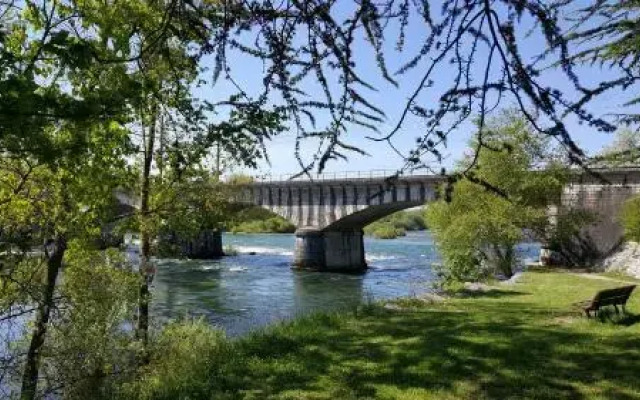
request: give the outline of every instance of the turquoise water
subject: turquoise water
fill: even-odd
[[[414,232],[404,237],[392,240],[365,239],[366,258],[370,269],[361,275],[296,271],[291,269],[295,236],[284,234],[223,235],[223,243],[236,249],[240,254],[213,261],[158,260],[158,271],[153,284],[153,313],[165,320],[187,315],[204,317],[213,324],[223,328],[230,335],[238,335],[273,322],[320,310],[351,309],[364,302],[374,300],[416,295],[430,290],[433,277],[431,266],[438,261],[438,256],[428,232]],[[537,258],[538,246],[534,244],[521,245],[524,258]]]

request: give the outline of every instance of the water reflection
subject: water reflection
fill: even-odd
[[[293,305],[297,315],[311,312],[318,309],[332,310],[335,309],[352,308],[366,300],[364,285],[364,277],[361,275],[348,275],[332,273],[326,273],[297,271],[293,273],[292,277],[294,285],[293,300]]]

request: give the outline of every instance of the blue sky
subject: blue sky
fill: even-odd
[[[403,75],[396,77],[399,84],[397,88],[382,79],[369,45],[360,38],[354,49],[356,67],[362,77],[376,87],[378,91],[363,91],[368,100],[386,112],[386,120],[379,128],[382,134],[389,133],[397,121],[410,93],[414,90],[425,69],[425,63]],[[350,154],[348,161],[335,160],[327,166],[327,171],[366,171],[376,169],[396,169],[402,166],[403,160],[391,151],[386,143],[368,140],[365,136],[375,136],[374,132],[358,126],[352,126],[344,140],[367,151],[369,156]],[[285,174],[299,171],[299,166],[293,155],[295,148],[295,136],[290,132],[286,132],[267,144],[271,164],[261,163],[258,173]],[[263,73],[262,64],[245,56],[235,54],[230,57],[231,72],[235,81],[250,93],[259,89]],[[421,45],[427,31],[422,24],[412,24],[406,34],[406,49],[402,54],[394,50],[395,40],[390,40],[386,49],[389,71],[395,71],[409,59]],[[584,125],[580,125],[573,119],[567,119],[567,124],[574,139],[590,154],[596,153],[613,139],[611,135],[598,132]],[[449,167],[462,156],[474,126],[467,122],[450,135],[448,145],[442,152],[446,156],[442,166]],[[427,106],[434,103],[441,91],[447,88],[453,71],[446,64],[434,71],[434,86],[420,95],[419,100],[421,104]],[[603,93],[589,108],[597,115],[619,112],[629,97],[620,92]],[[421,120],[409,118],[394,138],[394,145],[403,150],[410,150],[423,129]],[[198,95],[210,101],[221,101],[233,91],[230,84],[222,78],[215,86],[208,85],[197,90]],[[570,94],[572,90],[565,75],[555,70],[548,70],[541,77],[544,83]],[[584,82],[597,82],[614,74],[607,69],[597,65],[579,68],[580,76]],[[543,39],[538,35],[520,38],[523,50],[534,56],[543,48]],[[304,82],[304,87],[312,96],[319,95],[320,87],[312,81]],[[476,59],[478,72],[483,68],[488,52],[482,50]],[[316,147],[314,142],[302,142],[303,151],[310,155]],[[513,105],[513,99],[506,98],[501,104],[504,109]],[[210,58],[204,63],[214,64]],[[319,120],[323,121],[324,116],[318,115]],[[223,111],[218,118],[225,118]]]

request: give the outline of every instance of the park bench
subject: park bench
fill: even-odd
[[[614,306],[617,315],[619,313],[618,304],[622,309],[626,313],[625,306],[636,285],[630,285],[611,289],[602,290],[596,293],[592,300],[580,303],[579,305],[590,319],[592,311],[597,315],[597,314],[602,307],[609,306]]]

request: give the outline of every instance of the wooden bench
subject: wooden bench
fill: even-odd
[[[614,306],[617,315],[619,312],[618,305],[622,307],[623,312],[626,312],[625,306],[636,285],[630,285],[628,286],[602,290],[596,293],[592,300],[580,303],[580,306],[589,318],[590,318],[593,311],[596,315],[602,307],[609,306]]]

